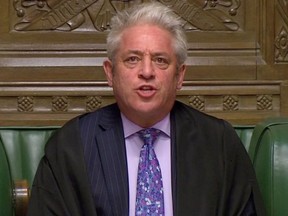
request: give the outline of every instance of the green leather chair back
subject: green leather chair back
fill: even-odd
[[[17,127],[9,128],[0,128],[0,139],[6,153],[8,160],[9,168],[11,175],[12,181],[23,179],[27,179],[30,187],[31,185],[40,160],[43,155],[44,149],[45,144],[50,136],[55,131],[56,127]]]
[[[255,169],[259,184],[267,210],[268,216],[281,216],[288,215],[288,140],[288,118],[282,118],[277,118],[269,119],[258,125],[256,125],[254,132],[252,136],[251,143],[248,151],[249,155],[252,160]]]
[[[3,143],[0,139],[0,179],[1,177],[0,184],[0,215],[7,216],[11,216],[13,211],[13,208],[11,200],[12,200],[12,183],[9,166],[7,159],[6,153],[3,144]]]
[[[250,144],[253,132],[255,126],[253,125],[237,125],[233,126],[235,130],[242,142],[246,150],[248,151]]]
[[[0,128],[0,191],[0,215],[11,216],[25,215],[27,210],[29,189],[32,185],[34,176],[41,158],[43,156],[45,144],[51,135],[56,129],[58,127],[7,127],[3,128]]]

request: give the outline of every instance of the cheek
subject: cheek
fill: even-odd
[[[171,91],[176,90],[179,82],[178,76],[176,75],[172,75],[170,76],[164,77],[163,80],[163,85],[167,86],[166,87],[166,89],[169,89]]]
[[[132,81],[131,83],[132,78],[133,77],[131,77],[126,73],[120,73],[122,74],[117,74],[114,76],[113,83],[113,88],[118,91],[118,94],[122,94],[132,86]]]

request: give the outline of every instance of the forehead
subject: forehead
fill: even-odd
[[[174,53],[173,46],[172,41],[173,43],[173,38],[171,33],[164,29],[158,26],[151,24],[141,24],[143,25],[138,24],[127,28],[122,32],[122,35],[120,43],[120,47],[119,51],[130,50],[134,50],[156,52],[165,52]]]

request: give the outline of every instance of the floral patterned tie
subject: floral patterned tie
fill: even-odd
[[[154,142],[160,134],[160,130],[153,128],[147,128],[149,129],[144,129],[138,132],[139,136],[145,142],[141,150],[140,155],[138,170],[137,187],[136,201],[136,205],[135,216],[164,216],[164,204],[163,187],[161,171],[160,166],[153,147]]]

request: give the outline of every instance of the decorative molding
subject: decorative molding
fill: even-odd
[[[237,31],[239,28],[239,24],[233,20],[232,16],[236,16],[238,8],[240,7],[240,0],[236,0],[237,7],[233,2],[233,0],[227,0],[225,4],[223,0],[202,1],[204,2],[202,3],[197,0],[183,1],[185,0],[158,0],[162,3],[167,6],[172,8],[175,12],[178,15],[185,21],[184,28],[187,30],[217,31]],[[222,6],[230,8],[231,9],[226,13],[218,7],[224,7]]]
[[[33,97],[29,96],[19,96],[17,99],[18,108],[16,109],[20,112],[33,112],[33,108],[34,102]]]
[[[99,1],[95,0],[64,0],[60,1],[46,0],[37,0],[33,1],[29,0],[14,0],[13,5],[16,13],[19,18],[21,18],[14,26],[15,30],[20,31],[50,30],[55,30],[70,31],[75,29],[81,26],[85,22],[85,18],[84,11],[96,4]],[[95,11],[92,9],[93,12],[97,12]]]
[[[287,29],[283,27],[282,28],[280,32],[276,38],[275,43],[276,50],[275,57],[275,61],[278,62],[283,62],[288,61],[288,36]]]
[[[275,62],[277,63],[281,63],[288,62],[288,32],[287,28],[288,24],[288,4],[287,0],[277,0],[276,11],[279,13],[276,13],[275,20]]]
[[[258,95],[257,98],[257,110],[273,110],[273,96],[271,95]]]
[[[200,96],[198,95],[196,96],[189,96],[188,99],[188,104],[192,107],[198,110],[203,111],[205,110],[205,101],[204,96]]]
[[[239,97],[236,95],[226,95],[228,96],[223,96],[223,110],[226,111],[234,111],[239,110]]]
[[[101,83],[93,82],[73,82],[69,83],[65,82],[59,83],[52,82],[26,83],[2,83],[0,85],[0,124],[11,124],[15,125],[24,124],[29,125],[42,124],[62,124],[74,116],[87,112],[93,111],[111,103],[115,102],[112,89],[108,86],[106,82]],[[185,81],[182,89],[177,93],[177,99],[196,109],[211,115],[235,122],[240,122],[247,124],[252,124],[269,116],[278,116],[282,112],[280,103],[285,103],[281,93],[282,82],[276,81],[255,81],[251,82],[241,81],[209,81],[199,82]]]
[[[110,103],[110,97],[105,96],[105,94],[101,95],[96,94],[91,96],[80,95],[58,96],[50,96],[44,95],[32,96],[28,96],[8,97],[12,100],[17,100],[17,108],[18,112],[33,112],[37,113],[46,112],[44,113],[51,112],[76,112],[82,113],[87,111],[89,112],[100,108]],[[254,100],[249,99],[247,100],[247,95],[243,95],[240,91],[239,94],[221,96],[222,98],[222,103],[218,102],[219,95],[211,95],[211,93],[204,95],[189,95],[188,93],[186,97],[178,96],[183,102],[196,109],[200,111],[219,111],[222,105],[222,111],[232,111],[236,112],[241,111],[249,111],[274,110],[273,104],[273,95],[259,95],[256,91],[254,95],[253,94],[249,95],[249,98],[254,98]],[[274,97],[279,99],[279,93],[274,95]],[[7,111],[5,106],[5,110],[0,108],[0,112]],[[242,101],[246,105],[242,106],[239,105]],[[15,107],[10,107],[11,111],[15,110]],[[36,99],[38,101],[37,106],[35,103]],[[215,92],[220,91],[220,90],[215,89]],[[210,108],[206,107],[209,103]],[[243,101],[248,100],[245,103]],[[258,106],[254,106],[255,103]],[[39,108],[42,107],[42,110]]]
[[[13,5],[14,11],[17,18],[13,26],[15,31],[41,31],[46,30],[70,31],[74,30],[81,31],[102,31],[109,30],[109,23],[112,16],[118,11],[137,3],[122,0],[118,1],[104,0],[63,0],[59,2],[51,0],[14,0]],[[197,0],[192,0],[188,1],[182,0],[158,0],[163,4],[172,8],[183,20],[183,26],[188,31],[194,30],[213,31],[237,31],[239,28],[239,23],[232,18],[238,15],[238,11],[241,5],[241,0],[209,0],[201,2]]]
[[[205,3],[205,9],[213,9],[219,7],[228,8],[228,11],[229,15],[234,16],[236,16],[241,5],[241,0],[222,0],[206,0]]]
[[[87,97],[86,98],[86,111],[89,111],[87,112],[92,111],[98,109],[102,106],[103,102],[103,100],[101,96],[89,96]]]
[[[277,0],[277,9],[281,16],[285,24],[288,25],[288,1],[286,0]]]
[[[52,97],[52,111],[55,112],[67,112],[68,110],[68,105],[69,107],[68,101],[68,97],[66,96],[55,96],[57,97]]]

